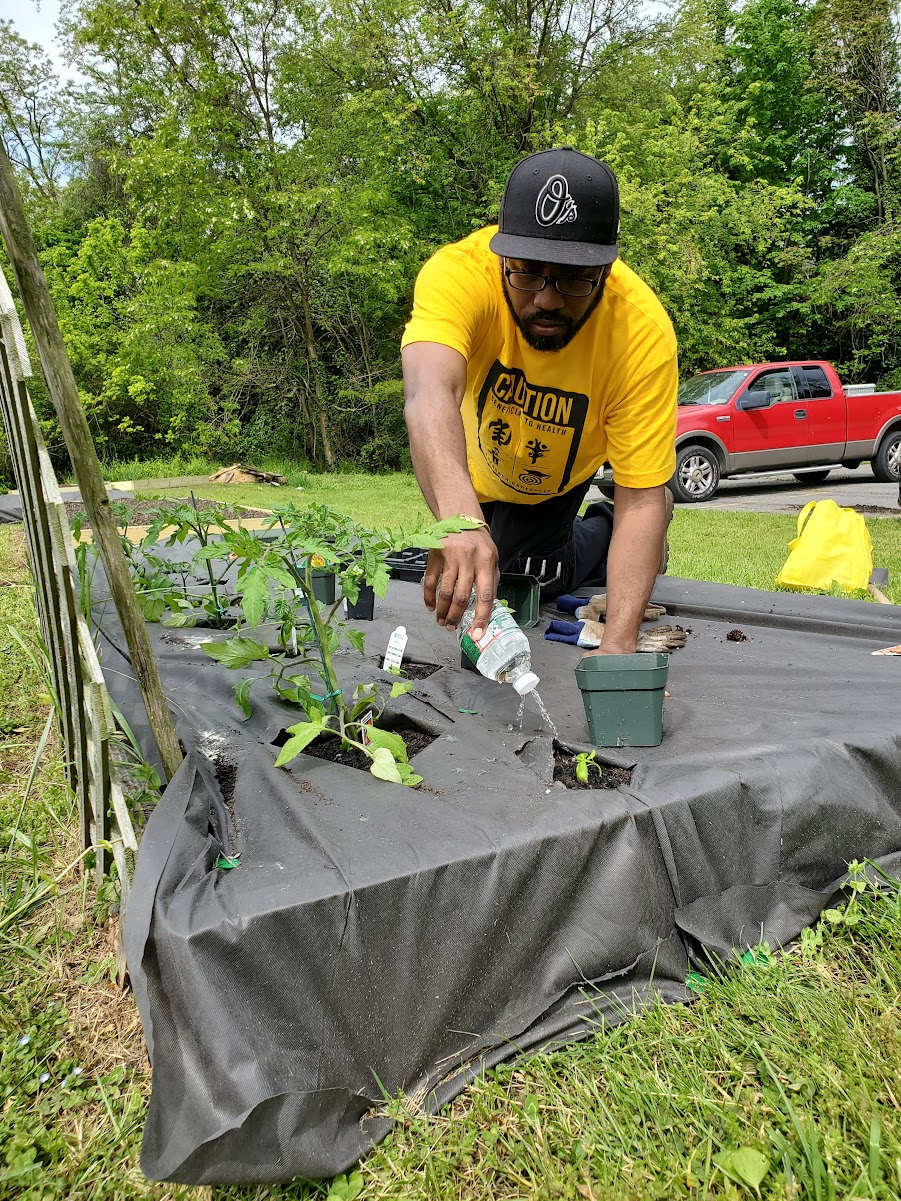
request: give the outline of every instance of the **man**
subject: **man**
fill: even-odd
[[[607,580],[607,618],[601,653],[634,653],[641,620],[662,560],[671,505],[664,485],[674,471],[677,373],[676,342],[670,321],[653,292],[618,257],[619,196],[615,176],[607,165],[567,147],[529,156],[513,169],[502,199],[499,224],[439,250],[423,267],[416,282],[413,312],[402,341],[407,421],[414,471],[435,518],[466,516],[484,523],[477,529],[447,537],[442,550],[431,552],[424,580],[425,602],[440,624],[455,630],[476,586],[478,599],[471,636],[480,638],[489,618],[500,571],[522,570],[528,558],[559,574],[546,596]],[[577,514],[598,467],[609,459],[615,474],[614,504],[592,504],[581,519]]]

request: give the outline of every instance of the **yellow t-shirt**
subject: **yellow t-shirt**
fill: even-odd
[[[617,483],[638,489],[666,483],[675,469],[677,362],[676,341],[670,320],[654,293],[621,259],[614,262],[601,302],[569,345],[558,351],[534,351],[522,337],[503,295],[499,259],[487,246],[497,227],[488,227],[437,251],[423,266],[416,281],[413,310],[401,343],[434,342],[457,349],[467,361],[467,387],[461,407],[466,440],[469,471],[479,500],[535,503],[566,491],[594,475],[600,465],[609,460]]]

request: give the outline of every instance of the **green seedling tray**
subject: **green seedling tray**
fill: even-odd
[[[537,624],[539,617],[539,581],[535,576],[510,573],[501,573],[497,591],[497,598],[507,604],[520,628],[525,629],[533,627]]]
[[[591,744],[597,747],[637,746],[657,746],[662,740],[662,720],[664,693],[668,670],[668,656],[661,653],[638,653],[629,655],[594,656],[581,660],[575,669],[577,683],[582,693]]]

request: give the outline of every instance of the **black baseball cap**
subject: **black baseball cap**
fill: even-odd
[[[490,239],[490,249],[500,256],[573,266],[599,266],[611,263],[618,257],[619,195],[616,177],[608,165],[568,146],[532,154],[517,164],[509,177],[501,203],[498,232]]]

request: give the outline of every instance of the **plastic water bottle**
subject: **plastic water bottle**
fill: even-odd
[[[481,674],[490,679],[511,684],[521,697],[533,691],[540,681],[538,676],[531,671],[529,642],[509,610],[496,599],[481,639],[477,641],[469,636],[475,614],[477,598],[475,589],[460,624],[462,649]]]

